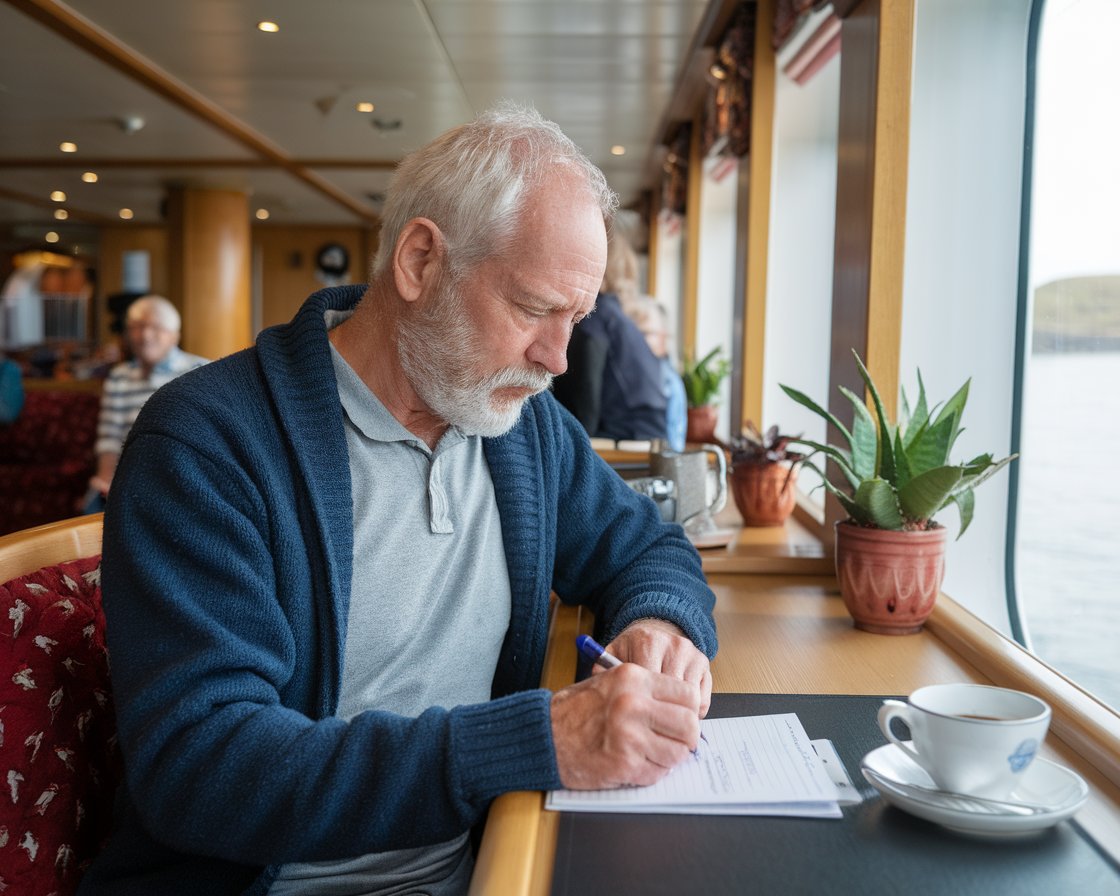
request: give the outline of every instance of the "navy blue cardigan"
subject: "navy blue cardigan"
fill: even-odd
[[[362,288],[338,287],[313,294],[290,324],[263,331],[255,346],[178,378],[149,399],[129,436],[105,514],[102,585],[126,783],[119,793],[113,838],[83,880],[83,893],[264,893],[280,862],[325,860],[444,841],[470,828],[501,792],[559,787],[546,691],[538,688],[545,652],[550,592],[591,607],[607,640],[635,619],[653,616],[674,620],[706,654],[714,655],[713,597],[704,580],[697,555],[678,526],[661,524],[653,502],[632,492],[593,452],[579,424],[546,393],[531,399],[511,433],[484,441],[502,524],[512,597],[512,615],[488,703],[427,711],[415,719],[372,710],[346,722],[336,718],[350,590],[354,512],[342,414],[323,317],[325,309],[354,306]]]

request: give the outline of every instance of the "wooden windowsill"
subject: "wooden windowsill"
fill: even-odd
[[[700,549],[704,573],[791,573],[811,575],[831,575],[835,568],[828,545],[821,541],[813,521],[796,512],[782,526],[760,527],[745,527],[733,501],[729,498],[727,504],[715,518],[716,526],[733,531],[732,541],[726,546]]]

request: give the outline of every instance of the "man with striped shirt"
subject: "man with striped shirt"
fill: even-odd
[[[102,510],[126,437],[142,406],[158,388],[181,374],[206,364],[209,360],[183,351],[179,348],[181,321],[180,314],[170,301],[160,296],[150,295],[137,299],[129,306],[126,317],[126,333],[133,360],[116,365],[110,370],[103,388],[96,441],[97,471],[91,479],[86,512],[97,512]]]

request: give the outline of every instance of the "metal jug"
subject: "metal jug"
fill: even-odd
[[[669,449],[659,440],[651,447],[650,460],[650,470],[653,476],[674,480],[676,484],[676,522],[683,523],[700,513],[717,513],[726,503],[727,491],[725,454],[722,448],[714,444],[704,444],[697,449],[675,452]],[[716,481],[715,496],[710,502],[707,498],[710,466],[709,457],[715,457]]]

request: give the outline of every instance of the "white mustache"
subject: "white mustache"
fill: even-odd
[[[493,374],[487,378],[486,385],[490,391],[503,388],[526,388],[536,392],[546,391],[551,385],[554,376],[545,370],[528,370],[517,368],[505,368]]]

